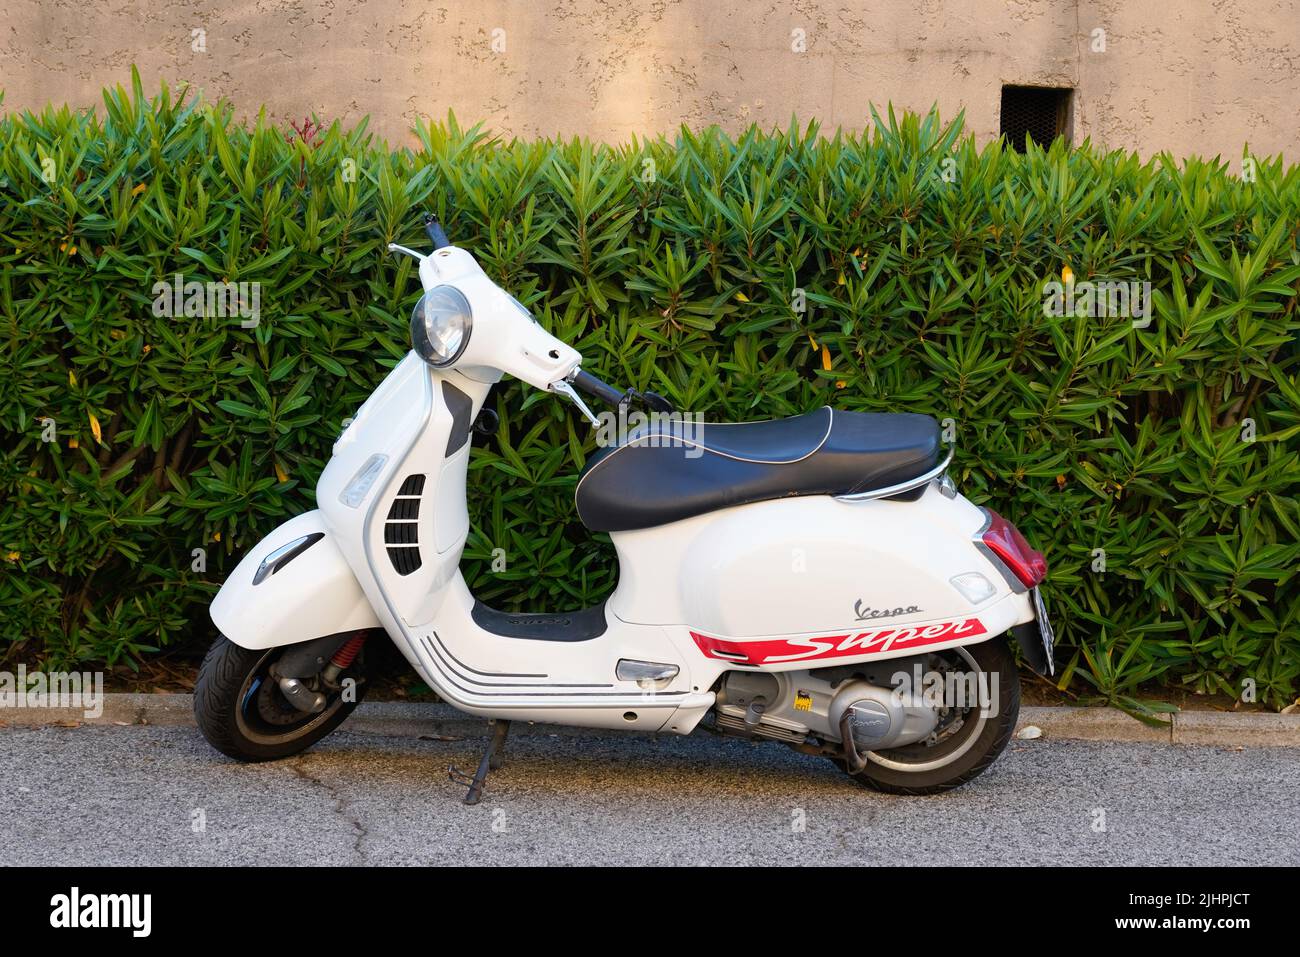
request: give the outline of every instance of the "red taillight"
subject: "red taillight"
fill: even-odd
[[[995,553],[1026,587],[1031,588],[1039,584],[1047,575],[1047,564],[1043,554],[1032,548],[1016,527],[991,509],[985,509],[989,519],[989,527],[980,535],[984,544]]]

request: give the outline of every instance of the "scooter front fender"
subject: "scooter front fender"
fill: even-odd
[[[327,635],[382,626],[318,510],[312,510],[283,523],[250,551],[227,578],[208,611],[216,627],[232,642],[247,649],[263,649],[293,644]]]

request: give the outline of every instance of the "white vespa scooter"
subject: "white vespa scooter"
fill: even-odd
[[[1053,636],[1038,592],[1047,564],[1006,519],[961,497],[947,477],[936,422],[928,416],[818,410],[779,421],[699,425],[658,417],[592,456],[575,489],[578,515],[592,531],[609,531],[621,569],[614,594],[596,608],[560,613],[509,615],[476,601],[457,568],[470,525],[465,491],[471,432],[492,386],[504,373],[568,398],[596,424],[579,390],[609,402],[670,409],[663,397],[615,389],[580,369],[581,355],[549,334],[430,218],[425,224],[436,249],[428,255],[389,246],[417,258],[424,292],[412,317],[413,350],[383,381],[341,436],[316,488],[319,508],[289,520],[256,546],[232,572],[209,609],[222,635],[203,662],[194,698],[198,724],[213,747],[243,761],[267,760],[299,753],[340,725],[364,692],[364,643],[385,632],[436,694],[462,711],[496,720],[492,740],[473,779],[450,770],[476,803],[513,720],[687,734],[696,728],[780,742],[833,759],[859,780],[886,792],[924,794],[955,787],[979,774],[1003,749],[1016,723],[1020,685],[1006,635],[1009,631],[1036,672],[1051,672]]]

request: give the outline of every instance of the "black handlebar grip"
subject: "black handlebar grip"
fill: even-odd
[[[598,398],[612,405],[617,405],[624,396],[624,392],[606,383],[585,371],[579,370],[571,381],[572,386],[576,389]]]
[[[427,234],[433,245],[435,250],[450,246],[451,244],[446,234],[435,215],[429,213],[424,220],[424,226]]]

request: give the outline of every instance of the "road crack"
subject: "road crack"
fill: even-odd
[[[354,834],[352,849],[362,864],[370,863],[363,845],[369,834],[369,829],[353,810],[350,802],[344,798],[340,790],[323,779],[312,774],[302,765],[306,757],[301,757],[290,763],[290,767],[299,779],[322,789],[333,801],[335,814],[348,825]]]

